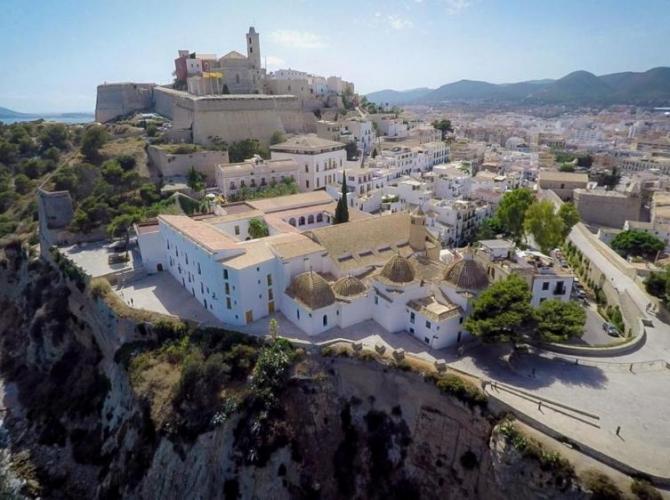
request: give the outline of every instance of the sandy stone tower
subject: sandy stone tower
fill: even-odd
[[[247,36],[247,57],[252,69],[257,70],[261,70],[261,63],[260,46],[259,35],[252,25],[249,29]]]
[[[426,249],[426,242],[427,232],[425,226],[426,220],[425,215],[420,206],[410,214],[410,230],[409,243],[412,248],[417,251],[422,251]]]

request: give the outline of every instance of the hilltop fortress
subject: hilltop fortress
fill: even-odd
[[[217,140],[232,142],[253,137],[267,143],[274,132],[303,133],[316,131],[316,118],[314,112],[325,107],[342,107],[342,95],[354,95],[354,85],[334,76],[328,78],[288,69],[268,74],[261,65],[260,36],[251,26],[246,36],[247,56],[234,50],[217,59],[215,55],[180,50],[175,60],[174,83],[166,85],[151,83],[106,83],[97,87],[96,121],[104,123],[137,111],[153,111],[172,120],[171,139],[208,145]]]

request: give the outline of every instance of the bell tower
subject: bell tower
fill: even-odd
[[[410,215],[410,228],[409,243],[412,248],[417,251],[424,251],[426,248],[426,242],[427,232],[425,226],[425,215],[420,206]]]
[[[246,36],[247,46],[247,57],[251,65],[252,69],[259,70],[261,69],[261,61],[260,48],[259,35],[252,25],[249,30]]]

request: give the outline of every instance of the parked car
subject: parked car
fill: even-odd
[[[620,336],[618,329],[612,324],[607,322],[604,322],[602,326],[603,326],[603,330],[605,330],[609,336],[617,337]]]

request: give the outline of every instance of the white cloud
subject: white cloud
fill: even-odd
[[[413,23],[411,20],[392,15],[388,15],[386,18],[387,23],[392,29],[397,30],[401,30],[408,29],[413,27]]]
[[[327,46],[325,40],[319,35],[310,32],[287,30],[276,30],[278,31],[271,32],[269,36],[271,41],[279,45],[292,48],[304,48],[308,49],[317,48],[323,48]]]
[[[286,66],[286,61],[283,59],[279,57],[271,55],[269,55],[265,57],[265,61],[268,67],[269,68],[274,69],[278,69],[282,67]]]
[[[452,14],[457,14],[464,10],[472,5],[472,0],[441,0],[446,7],[448,13],[454,15]]]

